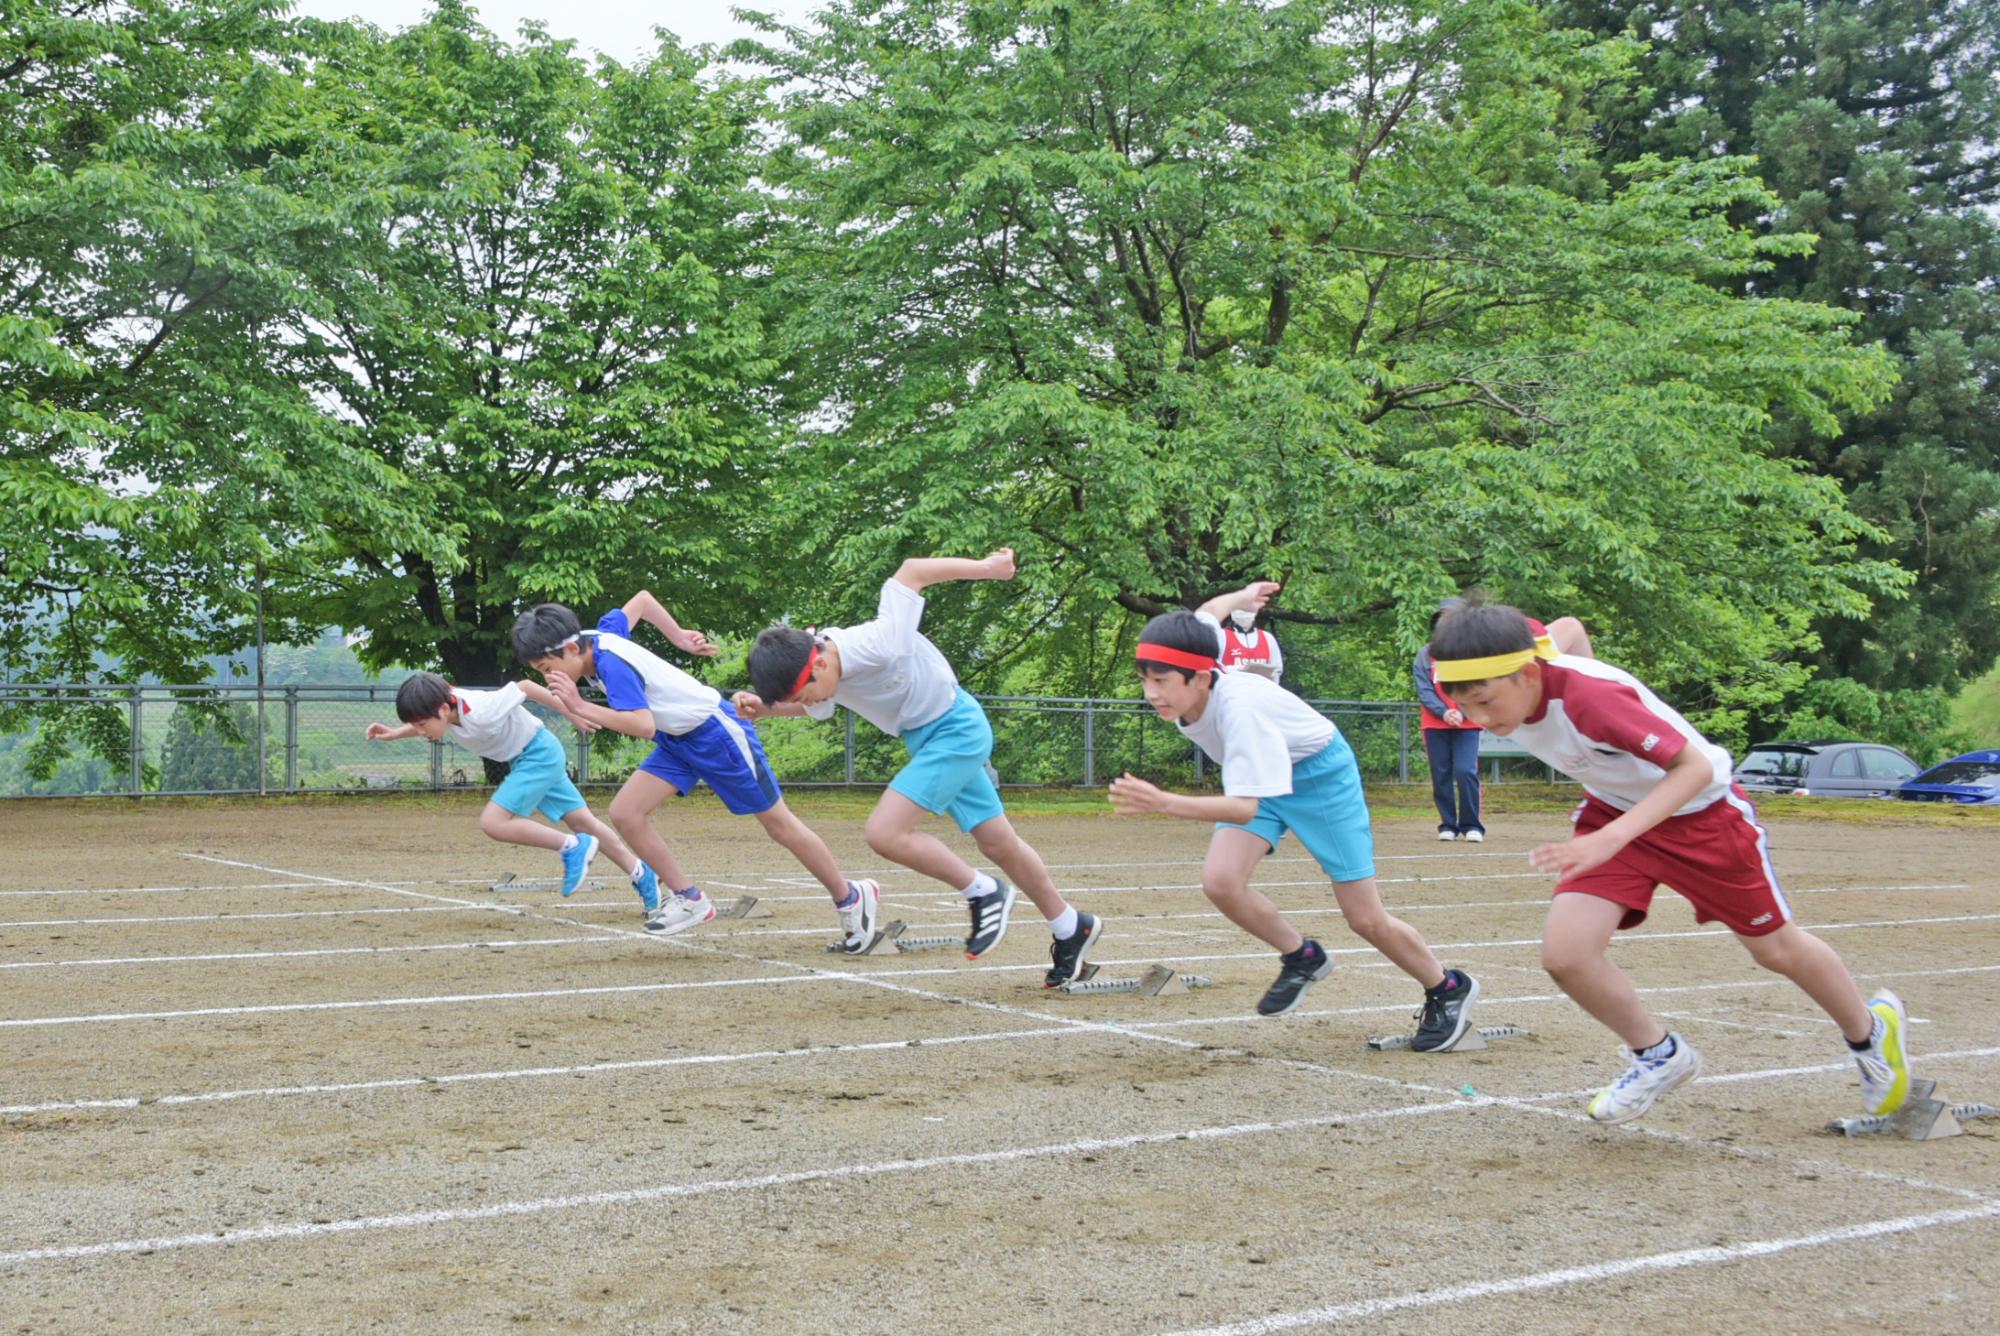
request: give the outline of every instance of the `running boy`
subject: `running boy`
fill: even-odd
[[[561,711],[562,705],[542,686],[522,680],[491,691],[456,689],[432,673],[416,673],[399,686],[396,699],[399,727],[371,722],[364,732],[369,741],[390,741],[420,736],[436,742],[448,735],[475,755],[511,766],[480,817],[481,831],[494,840],[557,851],[562,858],[562,895],[572,895],[599,847],[628,875],[641,895],[657,895],[657,880],[652,870],[632,855],[611,830],[591,813],[568,775],[563,747],[541,721],[524,708],[528,701]],[[534,812],[571,827],[567,834],[529,819]]]
[[[1332,961],[1320,943],[1296,931],[1268,897],[1248,885],[1254,868],[1291,830],[1330,878],[1347,926],[1425,988],[1414,1047],[1425,1052],[1449,1048],[1465,1034],[1480,985],[1463,971],[1442,967],[1418,931],[1386,912],[1375,884],[1370,821],[1353,752],[1330,721],[1267,677],[1217,669],[1223,643],[1221,619],[1240,609],[1260,609],[1279,588],[1273,582],[1257,582],[1209,601],[1198,612],[1174,611],[1154,618],[1142,629],[1136,655],[1147,702],[1220,765],[1224,797],[1196,797],[1169,793],[1128,773],[1111,783],[1110,799],[1124,814],[1153,812],[1216,823],[1203,871],[1203,892],[1229,920],[1280,952],[1280,975],[1256,1006],[1260,1015],[1281,1016],[1298,1006],[1312,985],[1332,972]]]
[[[1587,797],[1573,812],[1574,838],[1533,850],[1532,866],[1558,875],[1543,937],[1542,964],[1561,989],[1626,1043],[1627,1071],[1592,1100],[1588,1110],[1599,1122],[1620,1123],[1639,1118],[1660,1096],[1699,1074],[1702,1060],[1683,1036],[1665,1029],[1640,1001],[1632,982],[1606,955],[1612,933],[1643,923],[1658,885],[1665,883],[1694,904],[1697,922],[1721,921],[1759,964],[1794,981],[1837,1023],[1859,1068],[1867,1112],[1890,1113],[1903,1103],[1910,1085],[1903,1003],[1887,989],[1865,1003],[1836,951],[1794,923],[1753,807],[1731,780],[1731,758],[1631,675],[1601,662],[1567,655],[1536,639],[1525,616],[1511,607],[1472,603],[1439,619],[1430,646],[1439,686],[1469,719],[1582,782]]]
[[[672,894],[647,898],[647,930],[668,935],[713,919],[716,907],[688,877],[649,820],[666,799],[686,792],[705,780],[733,815],[754,815],[770,837],[793,854],[828,891],[839,914],[846,948],[859,951],[875,938],[879,891],[875,881],[848,881],[824,841],[788,808],[768,768],[758,735],[716,691],[631,640],[634,622],[651,622],[673,645],[695,655],[712,656],[719,650],[699,632],[682,628],[653,595],[643,590],[585,631],[569,608],[546,603],[521,614],[511,633],[515,652],[545,676],[552,694],[572,717],[654,743],[653,751],[621,788],[609,807],[612,825],[665,880]],[[577,684],[594,678],[602,687],[605,705],[583,700]]]
[[[759,634],[747,662],[754,690],[735,694],[737,709],[749,719],[777,713],[829,719],[842,704],[903,742],[911,758],[883,794],[865,826],[865,840],[880,855],[960,890],[968,902],[972,925],[965,945],[968,959],[981,959],[999,946],[1008,926],[1014,892],[1007,882],[973,868],[934,836],[916,829],[928,814],[946,814],[1027,894],[1051,925],[1051,965],[1043,981],[1051,989],[1073,979],[1102,931],[1099,917],[1072,909],[1060,895],[1038,853],[1011,827],[986,767],[994,745],[990,724],[980,704],[961,688],[944,655],[918,630],[925,607],[924,588],[950,580],[1011,580],[1016,573],[1012,549],[1001,549],[983,559],[911,558],[882,586],[877,619],[855,626],[814,633],[790,627],[772,627]]]

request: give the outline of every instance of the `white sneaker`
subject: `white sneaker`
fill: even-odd
[[[645,921],[645,931],[660,935],[671,935],[712,920],[717,912],[713,899],[704,894],[698,899],[691,899],[680,892],[663,897],[663,905]]]
[[[1452,842],[1458,838],[1456,834],[1449,830],[1440,830],[1437,837],[1440,842]]]
[[[857,952],[867,947],[877,933],[879,918],[879,884],[873,880],[860,880],[851,883],[858,893],[854,904],[837,910],[845,939],[845,949],[850,952]]]
[[[1865,1109],[1870,1114],[1890,1114],[1900,1108],[1907,1098],[1910,1081],[1909,1062],[1905,1039],[1907,1017],[1904,1005],[1894,992],[1884,988],[1867,1004],[1876,1021],[1871,1048],[1853,1054],[1861,1075]]]
[[[1592,1099],[1588,1110],[1592,1118],[1602,1123],[1618,1124],[1634,1120],[1647,1113],[1659,1097],[1698,1075],[1702,1067],[1701,1058],[1684,1037],[1670,1032],[1676,1046],[1672,1054],[1662,1059],[1645,1060],[1629,1049],[1620,1049],[1630,1063],[1627,1071],[1615,1082]]]
[[[1475,829],[1466,832],[1463,837],[1464,840],[1471,843],[1483,843],[1485,838],[1482,830]]]

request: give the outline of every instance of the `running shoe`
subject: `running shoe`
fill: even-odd
[[[713,900],[697,891],[691,896],[685,892],[678,892],[665,898],[665,902],[645,923],[646,931],[660,935],[671,935],[711,921],[717,913]]]
[[[1647,1113],[1659,1097],[1697,1076],[1702,1068],[1701,1058],[1683,1036],[1669,1032],[1674,1044],[1673,1052],[1662,1058],[1646,1059],[1629,1049],[1620,1049],[1631,1065],[1619,1079],[1592,1099],[1589,1106],[1590,1117],[1608,1124],[1619,1124],[1634,1120]]]
[[[1078,911],[1077,931],[1069,937],[1052,940],[1050,950],[1051,966],[1045,973],[1044,988],[1058,988],[1076,978],[1089,951],[1101,935],[1102,923],[1098,916]]]
[[[1861,1073],[1865,1109],[1869,1114],[1882,1115],[1894,1113],[1903,1105],[1909,1092],[1910,1076],[1905,1036],[1907,1017],[1904,1005],[1895,993],[1885,989],[1867,1004],[1875,1019],[1870,1048],[1853,1054]]]
[[[1313,984],[1329,975],[1333,968],[1333,963],[1317,940],[1307,939],[1305,945],[1306,955],[1299,964],[1288,963],[1281,958],[1281,969],[1278,977],[1258,1003],[1256,1009],[1261,1016],[1274,1017],[1288,1013],[1299,1005]]]
[[[837,909],[844,936],[844,948],[849,952],[858,952],[865,949],[872,941],[878,929],[879,917],[879,885],[874,879],[849,882],[854,894],[854,903]]]
[[[1414,1050],[1427,1052],[1447,1050],[1459,1042],[1469,1027],[1472,1007],[1479,995],[1480,986],[1473,977],[1458,970],[1448,970],[1446,982],[1454,986],[1434,992],[1427,991],[1424,1004],[1419,1014],[1419,1025],[1412,1044]]]
[[[575,846],[560,853],[563,869],[561,893],[566,898],[572,895],[581,883],[589,865],[600,845],[597,837],[587,834],[577,835]]]
[[[996,879],[996,890],[985,895],[968,898],[971,925],[965,948],[967,959],[979,960],[996,948],[1004,937],[1008,927],[1014,895],[1013,889],[1006,881]]]
[[[650,917],[660,909],[660,884],[656,873],[641,860],[631,878],[634,890],[640,896],[645,913]]]

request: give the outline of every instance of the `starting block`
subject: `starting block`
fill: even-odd
[[[773,917],[773,911],[767,908],[758,909],[759,900],[757,896],[743,895],[726,904],[719,904],[717,908],[717,917],[739,919],[760,919]]]
[[[1059,986],[1058,991],[1070,995],[1083,995],[1117,993],[1136,993],[1142,996],[1156,997],[1185,994],[1194,989],[1212,986],[1212,980],[1205,976],[1179,973],[1164,964],[1153,965],[1139,978],[1099,979],[1097,966],[1086,964],[1075,979]]]
[[[1525,1028],[1514,1026],[1494,1026],[1469,1029],[1450,1047],[1426,1052],[1464,1052],[1482,1050],[1488,1046],[1488,1041],[1527,1037],[1532,1033]],[[1371,1037],[1367,1042],[1368,1048],[1379,1051],[1411,1049],[1415,1038],[1412,1034]]]
[[[2000,1116],[2000,1108],[1984,1103],[1967,1103],[1949,1106],[1935,1096],[1935,1079],[1912,1080],[1904,1105],[1894,1113],[1887,1115],[1859,1115],[1835,1119],[1827,1125],[1826,1131],[1850,1137],[1885,1133],[1916,1141],[1943,1139],[1964,1134],[1962,1121]]]
[[[489,886],[489,893],[561,892],[562,882],[557,879],[522,879],[510,872]],[[587,879],[579,884],[577,891],[601,891],[605,889],[603,882],[595,879]]]
[[[858,951],[849,951],[842,942],[829,943],[825,949],[829,954],[852,955],[894,955],[955,948],[963,949],[964,938],[948,935],[926,936],[912,936],[907,934],[907,924],[899,919],[884,924],[869,945]]]

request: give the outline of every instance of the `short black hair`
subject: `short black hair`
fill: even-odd
[[[527,610],[518,617],[511,631],[511,643],[515,653],[523,661],[529,663],[551,656],[565,641],[578,634],[581,629],[577,616],[568,608],[557,603],[543,603]]]
[[[440,676],[426,672],[418,672],[408,678],[398,686],[395,705],[398,719],[406,724],[438,716],[440,710],[453,699],[452,689]]]
[[[1536,642],[1535,634],[1525,614],[1512,606],[1471,602],[1441,617],[1434,629],[1429,648],[1434,664],[1455,660],[1482,658],[1533,649]],[[1439,680],[1447,684],[1468,685],[1488,679],[1462,680],[1441,673]]]
[[[1460,610],[1468,605],[1468,599],[1458,596],[1449,596],[1440,601],[1430,620],[1430,630],[1435,633],[1438,623],[1446,614]]]
[[[1151,618],[1142,629],[1139,638],[1141,643],[1152,644],[1213,659],[1218,657],[1220,646],[1217,628],[1191,611],[1175,610]],[[1141,660],[1137,666],[1141,674],[1148,670],[1177,672],[1187,681],[1193,681],[1195,670]]]
[[[772,626],[758,635],[747,657],[747,669],[753,691],[767,704],[780,704],[795,693],[795,686],[810,660],[815,644],[814,636],[804,629],[787,626]]]

